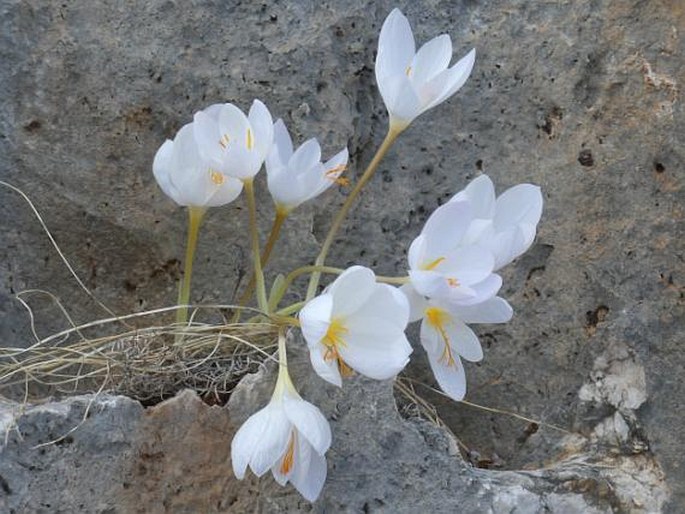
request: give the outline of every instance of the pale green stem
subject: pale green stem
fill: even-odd
[[[180,284],[178,299],[178,305],[181,306],[177,311],[176,318],[177,323],[187,323],[188,307],[189,302],[193,264],[198,237],[199,229],[206,210],[205,208],[189,206],[188,209],[188,235],[187,239],[183,278]]]
[[[282,226],[287,217],[289,212],[278,207],[276,213],[272,226],[270,234],[261,254],[261,264],[262,268],[267,264],[275,244],[279,237]],[[254,291],[256,280],[255,275],[253,275],[246,287],[238,302],[239,307],[245,306],[250,299]]]
[[[315,261],[315,266],[323,266],[328,253],[337,233],[360,191],[373,176],[377,169],[381,161],[404,128],[395,124],[391,123],[387,135],[371,161],[364,172],[362,176],[346,199],[334,220],[325,239],[320,252]],[[315,295],[319,282],[321,273],[316,272],[312,274],[307,291],[306,299],[309,300]]]
[[[268,314],[268,306],[263,273],[262,269],[257,222],[257,218],[253,179],[251,178],[244,181],[244,186],[247,198],[249,219],[249,228],[251,240],[255,281],[256,281],[256,291],[259,309]]]

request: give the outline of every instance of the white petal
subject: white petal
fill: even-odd
[[[225,174],[243,180],[254,177],[261,168],[262,162],[256,152],[248,150],[246,146],[237,144],[235,145],[229,145],[227,149],[223,152],[221,171]]]
[[[420,294],[428,297],[449,295],[450,289],[444,276],[439,273],[432,271],[410,270],[409,275],[410,281],[414,289]]]
[[[410,309],[409,321],[412,322],[422,319],[424,311],[428,304],[427,300],[415,290],[411,283],[408,283],[401,286],[400,291],[406,296],[409,303]]]
[[[327,349],[322,343],[309,347],[310,355],[310,360],[315,371],[321,378],[330,383],[339,387],[342,387],[342,378],[338,367],[338,363],[336,359],[325,360]]]
[[[239,196],[243,188],[243,184],[240,180],[230,177],[224,177],[224,181],[209,198],[205,203],[206,207],[220,206],[231,202]]]
[[[374,291],[376,286],[375,275],[371,269],[361,266],[352,266],[343,272],[329,287],[329,292],[333,297],[333,311],[332,315],[335,317],[345,317],[357,310],[364,304]]]
[[[408,263],[411,270],[419,270],[422,263],[425,259],[424,256],[426,252],[428,241],[425,235],[422,234],[413,240],[409,248],[407,258],[408,256]]]
[[[376,60],[376,74],[378,82],[382,82],[378,78],[379,73],[386,75],[403,74],[413,58],[415,53],[415,45],[412,31],[409,22],[399,9],[395,8],[384,21],[379,38],[378,49]]]
[[[495,296],[501,287],[502,283],[502,279],[499,275],[492,273],[486,279],[476,284],[471,285],[470,288],[474,294],[468,299],[455,302],[460,305],[474,305],[485,301]]]
[[[389,77],[385,80],[381,89],[381,94],[390,116],[390,122],[404,126],[411,122],[421,111],[421,101],[408,77],[404,74]]]
[[[280,459],[286,450],[292,429],[291,425],[282,409],[274,406],[269,411],[269,417],[260,438],[255,445],[252,454],[249,465],[252,470],[257,476],[261,476],[272,467],[274,463]]]
[[[495,258],[495,265],[494,270],[500,269],[507,264],[511,262],[528,248],[526,237],[521,229],[521,224],[503,231],[500,231],[493,234],[482,234],[479,238],[479,243],[482,244],[490,250]]]
[[[173,156],[174,164],[171,170],[170,180],[179,193],[183,205],[204,206],[207,199],[214,189],[209,177],[209,168],[201,158],[193,133],[193,124],[189,123],[180,129],[174,140]]]
[[[416,54],[411,65],[410,76],[414,82],[425,82],[430,80],[439,73],[447,68],[452,56],[452,45],[450,37],[444,34],[434,38],[423,45]]]
[[[345,148],[337,153],[324,164],[326,171],[330,171],[331,170],[339,167],[341,168],[347,165],[349,157],[349,153],[347,148]],[[340,175],[337,172],[335,175],[331,174],[331,178],[336,178]],[[340,174],[343,170],[341,169]]]
[[[299,316],[301,330],[309,347],[318,346],[321,339],[325,336],[330,324],[333,306],[333,296],[329,293],[324,293],[308,302],[300,311]]]
[[[348,331],[344,336],[345,345],[338,348],[340,355],[349,366],[367,377],[379,380],[391,379],[404,368],[408,362],[412,349],[403,331],[397,329],[392,322],[379,318],[356,318],[347,325]]]
[[[224,140],[228,147],[235,146],[246,148],[248,131],[251,127],[248,119],[242,111],[234,104],[228,103],[223,105],[218,113],[218,119],[219,137],[228,136],[228,140]]]
[[[450,201],[457,201],[464,198],[468,199],[471,203],[473,210],[473,214],[474,218],[487,219],[492,219],[495,215],[495,205],[496,199],[494,185],[491,179],[486,175],[481,175],[470,182],[465,189],[453,197]]]
[[[153,161],[153,174],[159,186],[165,194],[178,203],[178,193],[171,182],[170,175],[170,171],[173,166],[173,142],[170,140],[166,140],[157,151]]]
[[[299,179],[299,177],[293,177],[288,168],[282,168],[277,172],[271,172],[267,178],[267,185],[276,205],[281,206],[288,210],[292,210],[305,200],[307,191]]]
[[[258,154],[260,163],[264,160],[272,144],[273,138],[273,121],[270,113],[266,106],[259,100],[254,100],[248,115],[249,122],[253,132],[254,146],[253,150]]]
[[[441,206],[433,212],[427,221],[421,233],[427,236],[428,246],[424,259],[432,260],[441,257],[445,257],[449,251],[459,244],[468,228],[473,216],[473,212],[470,203],[465,201],[461,202],[449,202]]]
[[[266,159],[266,165],[267,173],[270,174],[275,170],[286,167],[289,160],[293,153],[293,146],[291,138],[285,125],[282,119],[278,119],[274,124],[273,137],[273,143]]]
[[[521,223],[536,226],[540,219],[543,205],[543,200],[540,187],[528,184],[520,184],[509,189],[497,198],[496,205],[495,224],[496,230],[503,230]]]
[[[446,258],[438,269],[443,275],[456,278],[461,285],[468,286],[480,282],[489,276],[494,268],[495,262],[491,252],[479,246],[472,245],[458,248],[452,254],[448,254]]]
[[[449,339],[453,349],[462,357],[468,361],[475,362],[482,360],[483,356],[483,352],[478,338],[474,332],[465,324],[456,318],[453,318],[452,323],[448,324],[446,328]]]
[[[382,317],[394,324],[399,330],[405,330],[409,317],[409,304],[405,295],[401,293],[398,289],[387,284],[377,284],[374,291],[361,308],[356,312],[361,314],[365,317]]]
[[[288,168],[298,174],[303,172],[311,168],[320,162],[321,156],[321,152],[319,143],[315,138],[311,138],[301,145],[294,153],[291,157],[288,163]]]
[[[218,120],[203,110],[194,114],[193,128],[195,140],[201,156],[213,165],[218,166],[222,159],[222,148],[220,144],[222,134],[220,132]]]
[[[481,303],[468,306],[456,306],[451,309],[455,315],[466,323],[504,323],[509,321],[513,315],[513,310],[505,299],[498,297],[494,297]]]
[[[425,318],[421,326],[420,338],[423,346],[426,350],[430,366],[437,381],[441,389],[451,398],[458,401],[463,399],[466,391],[466,384],[465,375],[462,363],[457,354],[452,353],[453,361],[449,366],[447,359],[443,358],[444,343],[440,339],[440,335],[432,328]]]
[[[440,81],[444,84],[442,93],[432,102],[423,108],[422,112],[439,104],[446,100],[458,91],[464,84],[470,75],[472,71],[475,61],[475,49],[472,49],[466,56],[461,59],[453,66],[440,75],[436,76],[433,80]]]
[[[293,399],[286,397],[284,401],[284,407],[287,417],[300,433],[318,453],[323,455],[330,447],[331,443],[331,432],[329,423],[321,412],[317,407],[310,403],[300,399]]]
[[[305,441],[298,441],[298,448],[297,453],[299,458],[296,462],[290,478],[291,483],[306,500],[313,502],[317,499],[322,489],[326,479],[327,473],[327,465],[325,457],[319,454],[307,445]]]

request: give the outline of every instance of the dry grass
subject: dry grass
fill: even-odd
[[[127,395],[149,405],[166,398],[185,388],[192,388],[211,403],[222,403],[243,375],[256,371],[260,364],[271,357],[277,341],[277,325],[268,322],[228,323],[221,324],[192,322],[188,324],[155,325],[113,332],[112,327],[139,317],[163,314],[174,308],[168,308],[98,321],[66,330],[43,339],[26,349],[0,347],[0,392],[23,386],[28,397],[104,391]],[[114,333],[87,337],[88,332],[107,330]],[[230,306],[207,306],[213,308]]]

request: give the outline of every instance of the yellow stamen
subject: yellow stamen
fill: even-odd
[[[346,170],[347,166],[344,164],[340,164],[331,169],[326,171],[325,174],[326,178],[327,178],[338,184],[342,186],[349,186],[350,184],[349,179],[338,176]]]
[[[411,76],[412,70],[411,64],[410,66],[407,66],[406,70],[405,68],[405,73],[408,77]]]
[[[253,137],[251,129],[248,128],[247,131],[247,139],[246,143],[247,147],[248,150],[252,150],[254,145]]]
[[[285,454],[282,460],[280,468],[280,472],[285,475],[289,474],[293,467],[294,461],[294,457],[296,434],[296,432],[293,428],[290,438],[288,446]]]
[[[425,271],[431,271],[433,270],[447,258],[444,257],[440,257],[422,266],[421,269]]]
[[[459,287],[460,285],[458,279],[451,277],[449,278],[447,278],[447,282],[450,287]]]
[[[224,134],[219,141],[219,145],[223,148],[221,149],[226,149],[230,141],[230,138],[228,134]]]
[[[445,327],[451,320],[449,313],[443,309],[436,307],[430,307],[426,309],[425,314],[429,324],[435,328],[442,338],[445,346],[442,354],[439,360],[446,363],[448,367],[456,366],[456,361],[453,355],[450,343]]]
[[[333,319],[330,324],[328,329],[321,343],[326,347],[326,350],[323,357],[326,362],[329,362],[335,359],[337,361],[340,373],[344,377],[348,377],[352,375],[353,371],[344,361],[339,353],[338,348],[347,346],[342,336],[348,333],[348,329],[344,325],[340,319]]]
[[[216,185],[222,185],[224,182],[225,178],[223,174],[214,170],[209,169],[210,174],[210,178],[212,182]]]

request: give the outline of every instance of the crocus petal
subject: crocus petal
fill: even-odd
[[[461,299],[461,301],[457,301],[456,304],[461,305],[473,305],[484,302],[486,300],[495,296],[501,287],[502,283],[502,279],[499,275],[492,273],[486,279],[476,284],[472,284],[470,287],[472,294],[468,299]]]
[[[325,335],[330,325],[333,306],[333,298],[331,294],[322,294],[308,302],[300,311],[299,316],[301,330],[309,346],[317,346]]]
[[[164,193],[178,203],[178,197],[176,189],[171,182],[170,177],[170,170],[173,166],[173,142],[170,140],[166,140],[158,150],[154,158],[153,165],[153,173],[160,187]]]
[[[475,49],[472,49],[468,54],[461,59],[454,65],[446,71],[444,76],[438,76],[433,80],[444,80],[444,86],[443,92],[431,103],[424,107],[422,112],[439,104],[446,100],[457,92],[465,83],[472,71],[475,61]]]
[[[256,445],[254,446],[249,465],[252,470],[257,476],[261,476],[272,467],[275,462],[280,459],[287,446],[292,429],[291,425],[282,409],[275,406],[273,406],[267,410],[269,416],[266,418],[264,428]]]
[[[342,387],[342,379],[338,365],[337,359],[327,359],[326,354],[328,350],[323,344],[318,344],[313,346],[309,346],[310,356],[310,360],[315,371],[322,379],[338,387]]]
[[[364,316],[369,317],[379,316],[389,320],[397,327],[403,331],[406,327],[409,317],[409,304],[407,298],[396,288],[386,284],[377,284],[374,291],[365,303],[360,310]]]
[[[460,284],[468,286],[482,281],[488,277],[494,268],[495,262],[491,252],[484,248],[474,245],[461,247],[447,256],[440,267],[440,272],[447,276],[452,276],[458,280]]]
[[[255,176],[261,167],[261,161],[257,153],[248,150],[246,146],[241,145],[229,145],[227,149],[223,152],[221,171],[225,174],[243,180],[251,178]]]
[[[423,228],[422,233],[426,235],[428,242],[428,247],[424,259],[432,260],[441,257],[445,257],[451,249],[458,245],[466,232],[473,216],[472,208],[469,202],[465,201],[461,202],[449,202],[441,206],[432,213]]]
[[[220,143],[222,135],[219,129],[218,120],[213,117],[203,110],[194,115],[193,127],[194,137],[199,150],[200,155],[212,165],[218,167],[222,161],[222,148]]]
[[[470,182],[465,189],[456,194],[450,201],[469,200],[472,206],[474,218],[488,219],[492,219],[495,214],[496,199],[494,185],[491,179],[486,175],[481,175]]]
[[[243,188],[243,184],[240,180],[230,177],[224,177],[223,182],[209,198],[204,204],[208,207],[220,206],[231,202],[239,196]]]
[[[272,144],[273,138],[273,121],[270,113],[266,106],[259,100],[254,100],[248,115],[250,125],[253,132],[253,150],[259,157],[260,162],[264,160]]]
[[[308,442],[318,453],[322,455],[330,448],[331,442],[331,432],[329,423],[318,408],[312,404],[301,399],[294,399],[286,396],[284,399],[284,410],[289,420],[297,429],[300,435],[304,437]]]
[[[498,197],[496,203],[495,226],[500,230],[523,223],[535,226],[539,222],[542,212],[543,200],[540,187],[529,184],[520,184],[509,189]]]
[[[411,66],[410,77],[426,82],[430,80],[448,67],[450,61],[452,56],[452,42],[448,35],[443,34],[434,38],[423,45],[418,51],[414,57]]]
[[[344,337],[345,345],[340,347],[338,351],[345,362],[356,371],[370,378],[381,380],[392,378],[404,368],[408,362],[412,348],[402,330],[398,330],[394,323],[382,318],[361,316],[349,321],[348,330]]]
[[[294,153],[289,160],[288,167],[292,170],[299,171],[308,170],[320,162],[321,158],[321,151],[319,143],[315,138],[311,138],[301,145]]]
[[[308,501],[313,502],[317,499],[322,489],[326,479],[327,473],[327,465],[325,457],[318,453],[308,446],[306,441],[298,441],[297,453],[299,458],[296,462],[295,466],[290,477],[290,481],[302,496]]]
[[[395,123],[399,127],[403,127],[410,123],[421,111],[421,101],[412,84],[406,75],[396,75],[386,79],[384,83],[384,89],[381,90],[382,95],[390,116],[391,123]]]
[[[507,301],[500,297],[494,297],[481,303],[468,306],[455,306],[450,309],[457,317],[466,323],[504,323],[509,321],[513,315],[513,309]]]
[[[446,359],[444,353],[444,344],[439,333],[431,327],[427,320],[424,319],[421,326],[420,337],[421,342],[427,353],[430,366],[437,381],[442,391],[454,400],[459,401],[464,398],[466,390],[466,381],[463,366],[456,352],[452,353],[452,362]]]
[[[400,291],[406,296],[410,307],[409,321],[412,322],[419,320],[423,317],[423,313],[428,304],[427,300],[415,290],[411,283],[407,283],[400,287]]]
[[[415,44],[413,34],[409,22],[399,9],[395,8],[388,16],[383,23],[379,37],[378,52],[376,59],[376,74],[379,84],[383,81],[378,78],[379,73],[386,75],[404,74],[415,53]]]
[[[409,273],[409,277],[412,285],[419,294],[430,297],[435,296],[443,296],[449,293],[449,287],[445,278],[439,273],[432,271],[410,270]]]
[[[282,119],[278,119],[274,124],[273,135],[273,144],[266,158],[266,165],[267,173],[271,174],[274,171],[281,169],[286,166],[293,153],[293,145],[292,140]]]
[[[420,267],[425,255],[428,243],[427,236],[422,234],[413,240],[409,248],[407,256],[410,269],[418,270]]]
[[[373,271],[368,268],[361,266],[352,266],[343,272],[333,283],[329,288],[330,294],[334,296],[333,305],[334,315],[340,317],[345,317],[357,310],[364,304],[374,291],[376,283]]]

